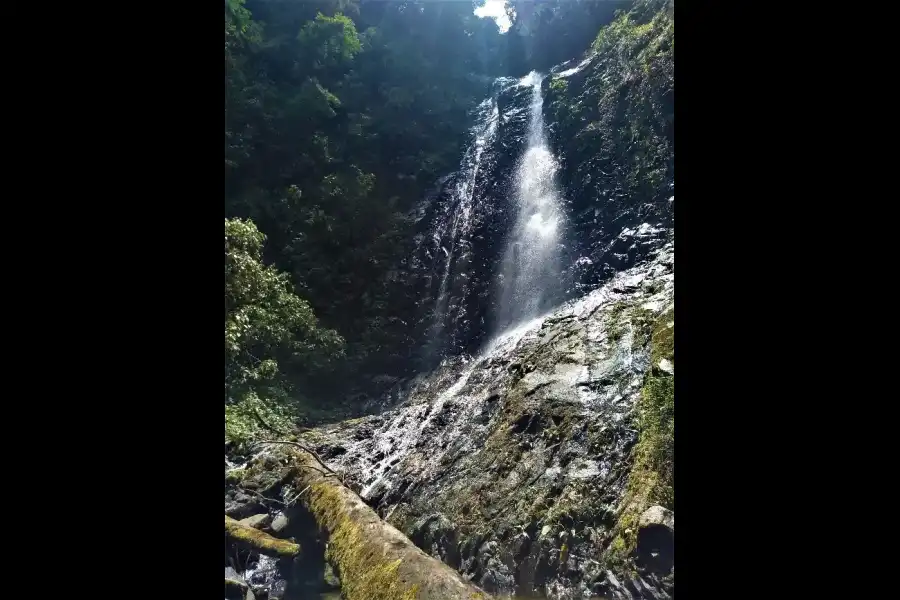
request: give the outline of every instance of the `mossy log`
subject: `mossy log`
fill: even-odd
[[[291,449],[286,450],[297,462],[295,486],[299,489],[310,488],[300,496],[300,501],[310,512],[328,541],[326,558],[340,578],[343,598],[349,600],[486,600],[491,597],[466,580],[455,570],[416,547],[403,533],[384,521],[352,491],[343,485],[332,475],[324,473],[316,459],[308,453]]]
[[[295,556],[299,554],[301,549],[299,544],[276,538],[239,522],[225,514],[225,535],[235,541],[249,546],[266,555],[275,557],[284,556]]]

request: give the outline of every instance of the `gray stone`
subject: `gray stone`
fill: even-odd
[[[231,567],[225,567],[225,596],[226,600],[255,600],[255,597],[248,583]]]
[[[279,514],[272,522],[270,526],[271,530],[276,534],[282,531],[287,528],[289,522],[287,518],[284,514]]]
[[[670,529],[674,530],[674,512],[658,505],[649,508],[639,517],[639,527],[643,528],[654,525],[660,525]]]
[[[244,525],[257,529],[261,529],[271,522],[271,515],[267,514],[258,514],[240,520],[239,522]]]
[[[267,508],[258,502],[252,502],[245,504],[238,502],[231,502],[225,501],[225,514],[230,517],[240,520],[256,514],[267,513]]]

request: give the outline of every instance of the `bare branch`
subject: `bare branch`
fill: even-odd
[[[288,441],[276,441],[260,441],[253,445],[254,446],[265,444],[280,444],[296,446],[312,455],[323,468],[330,473],[337,476],[337,473],[327,466],[318,454],[310,448],[298,442]]]

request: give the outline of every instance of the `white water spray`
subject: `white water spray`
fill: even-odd
[[[519,81],[519,85],[531,87],[532,93],[529,117],[526,149],[518,164],[515,177],[517,214],[510,241],[503,259],[498,324],[501,329],[539,314],[557,297],[561,287],[560,275],[561,265],[560,238],[564,223],[562,203],[555,179],[559,165],[549,147],[544,128],[541,86],[543,76],[534,71]]]

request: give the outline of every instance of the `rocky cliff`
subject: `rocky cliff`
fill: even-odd
[[[421,374],[400,380],[387,376],[370,395],[369,416],[318,427],[300,436],[368,505],[422,549],[491,594],[554,598],[674,598],[674,23],[670,1],[642,0],[603,31],[586,55],[556,68],[542,80],[543,114],[559,167],[555,173],[567,213],[557,307],[500,332],[491,324],[498,298],[496,276],[510,234],[514,169],[526,143],[531,91],[515,79],[500,78],[477,112],[470,146],[458,172],[447,177],[411,216],[419,225],[408,256],[389,281],[412,314],[404,325],[415,342],[397,362],[409,361]],[[238,518],[266,512],[273,532],[297,538],[304,548],[317,548],[309,519],[294,503],[300,492],[272,475],[281,458],[266,449],[227,466],[226,514]],[[320,590],[324,562],[314,558],[301,567],[263,557],[245,573],[269,598],[284,597],[288,583],[299,590]],[[254,495],[244,489],[246,468],[258,475]]]
[[[669,245],[652,252],[653,259],[622,273],[594,292],[491,342],[482,354],[468,360],[449,361],[441,370],[393,391],[399,402],[384,413],[307,432],[303,437],[385,518],[422,547],[493,593],[545,594],[551,598],[580,598],[598,594],[668,597],[672,592],[673,530],[671,457],[674,365],[673,252]],[[648,548],[645,534],[658,525]]]

